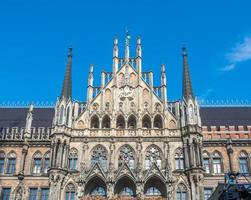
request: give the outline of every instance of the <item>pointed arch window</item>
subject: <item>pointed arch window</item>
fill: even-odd
[[[66,115],[66,122],[67,126],[69,126],[70,112],[70,107],[68,105]]]
[[[106,114],[103,118],[102,123],[102,128],[111,128],[111,122],[109,121],[111,121],[109,116],[107,115]]]
[[[106,192],[105,188],[101,186],[98,186],[96,187],[92,190],[90,195],[93,196],[106,196]]]
[[[91,164],[92,166],[97,163],[105,170],[107,169],[107,163],[108,165],[107,158],[107,152],[105,148],[106,147],[104,147],[100,145],[99,145],[95,147],[94,148],[92,152],[91,159]]]
[[[8,154],[8,161],[7,170],[7,174],[13,174],[15,173],[16,165],[16,153],[14,152],[12,152]]]
[[[134,192],[133,192],[132,188],[125,186],[127,187],[123,187],[120,192],[119,195],[122,196],[130,196],[130,197],[134,196]]]
[[[161,196],[162,195],[160,191],[157,187],[153,186],[151,188],[150,186],[147,190],[145,195],[150,196]]]
[[[128,145],[124,145],[121,149],[119,153],[119,168],[123,163],[127,163],[129,167],[129,168],[133,169],[134,167],[135,157],[134,159],[135,154],[132,148]]]
[[[33,156],[33,173],[35,174],[39,174],[41,173],[42,159],[42,154],[40,152],[36,152]]]
[[[151,120],[149,116],[147,115],[146,114],[143,118],[142,123],[142,127],[147,129],[150,128],[151,128]]]
[[[123,116],[121,115],[120,114],[117,118],[116,125],[116,127],[120,129],[124,129],[125,127],[125,120]]]
[[[214,152],[212,157],[213,167],[213,172],[216,174],[222,173],[222,165],[221,167],[222,163],[222,159],[221,156],[218,152]]]
[[[179,147],[176,151],[175,156],[175,161],[176,169],[179,170],[183,170],[184,168],[184,161],[183,150],[180,148]]]
[[[239,159],[240,172],[243,173],[247,173],[249,172],[248,167],[248,158],[247,153],[242,151],[240,154]]]
[[[161,128],[159,129],[163,128],[163,121],[161,116],[160,115],[156,115],[154,118],[154,128]]]
[[[203,167],[206,173],[210,173],[210,158],[208,153],[207,152],[203,152]]]
[[[92,116],[91,121],[91,128],[99,128],[99,119],[97,115],[93,115],[95,116]]]
[[[3,174],[4,173],[4,169],[5,157],[5,153],[4,152],[0,152],[0,174]]]
[[[47,152],[44,156],[44,173],[48,173],[48,171],[50,167],[50,152]]]
[[[137,121],[135,116],[133,115],[131,115],[128,119],[128,124],[127,128],[131,129],[135,129],[136,127],[136,125]]]
[[[145,161],[145,169],[150,169],[153,164],[156,163],[159,168],[161,168],[162,156],[162,154],[160,150],[157,146],[153,145],[151,145],[151,146],[147,148],[146,152]]]
[[[187,190],[185,185],[183,184],[179,184],[177,188],[177,194],[176,192],[177,198],[177,200],[187,200],[188,199],[187,194]]]
[[[64,112],[64,107],[63,104],[60,108],[59,119],[59,124],[63,124]]]
[[[73,148],[71,149],[70,149],[68,157],[68,166],[69,170],[76,170],[77,163],[78,157],[78,153],[77,149]]]
[[[67,185],[65,191],[65,200],[74,200],[75,198],[75,186],[71,183]]]

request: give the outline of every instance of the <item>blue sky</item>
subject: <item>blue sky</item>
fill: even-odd
[[[95,72],[95,83],[100,84],[100,73],[102,69],[110,71],[112,64],[112,57],[113,39],[116,35],[119,39],[120,56],[124,55],[124,47],[125,27],[129,29],[131,37],[131,54],[135,56],[135,41],[138,35],[142,37],[143,59],[143,70],[154,70],[155,85],[159,85],[159,70],[162,63],[166,63],[168,83],[168,97],[172,100],[181,98],[182,74],[182,63],[181,50],[182,44],[186,44],[188,50],[190,70],[194,92],[198,98],[210,100],[251,100],[251,86],[250,82],[251,66],[251,0],[215,0],[205,1],[159,0],[95,1],[51,1],[47,0],[29,1],[0,1],[0,67],[1,71],[0,86],[1,91],[0,102],[13,101],[55,101],[60,93],[65,69],[68,47],[72,44],[74,53],[73,64],[73,97],[81,101],[85,100],[89,64],[93,64]]]

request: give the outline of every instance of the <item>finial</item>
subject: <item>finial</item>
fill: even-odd
[[[118,38],[116,36],[114,39],[114,45],[118,45]]]
[[[71,56],[72,58],[72,51],[73,49],[71,44],[68,51],[68,56]]]
[[[129,34],[129,32],[126,28],[126,46],[129,46],[130,40],[131,38]]]
[[[186,45],[184,44],[183,43],[182,48],[183,56],[186,56],[187,54]]]
[[[165,72],[165,64],[161,64],[161,72]]]
[[[33,112],[33,104],[30,104],[29,108],[29,112]]]
[[[89,71],[89,73],[93,73],[93,64],[90,64]]]
[[[139,35],[137,38],[137,45],[140,45],[141,43],[141,39]]]

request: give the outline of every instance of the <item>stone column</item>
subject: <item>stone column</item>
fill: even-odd
[[[233,154],[232,141],[230,140],[228,140],[226,148],[227,148],[227,152],[229,161],[229,168],[231,173],[235,172],[234,171],[234,168],[233,163],[234,165]]]

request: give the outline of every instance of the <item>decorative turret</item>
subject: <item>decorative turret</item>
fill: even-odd
[[[118,69],[118,40],[116,37],[114,40],[113,55],[113,74],[115,75],[117,73]]]
[[[165,103],[166,105],[167,99],[167,86],[166,73],[165,66],[163,63],[161,66],[161,95],[162,99]]]
[[[31,129],[33,118],[33,105],[31,104],[28,111],[26,119],[25,132],[24,138],[27,139],[31,138]]]
[[[66,70],[64,78],[62,90],[61,94],[60,99],[65,98],[67,100],[72,97],[72,47],[70,47],[69,50],[68,54]]]
[[[94,81],[93,76],[93,65],[90,65],[89,71],[88,82],[88,89],[87,98],[89,104],[92,100],[93,96],[93,79]]]
[[[141,44],[141,40],[139,36],[137,39],[136,55],[136,65],[139,76],[141,76],[142,66],[142,53]]]
[[[186,47],[181,48],[183,49],[183,97],[187,102],[189,98],[194,98],[192,89],[192,85],[189,72],[188,60],[187,56]]]
[[[128,62],[129,62],[130,54],[129,53],[130,39],[129,31],[126,31],[125,47],[125,61]]]

